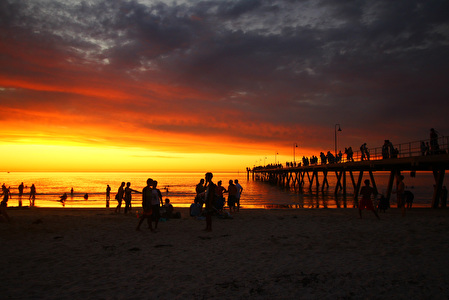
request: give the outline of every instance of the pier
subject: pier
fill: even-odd
[[[353,191],[354,203],[358,203],[357,201],[362,183],[363,175],[368,173],[373,187],[377,191],[375,172],[389,172],[389,179],[385,197],[390,200],[393,189],[393,185],[397,181],[397,177],[403,172],[409,172],[413,176],[418,172],[432,172],[435,180],[435,186],[430,207],[438,208],[443,185],[445,173],[449,168],[449,137],[442,137],[431,150],[426,151],[420,146],[430,140],[407,143],[393,146],[397,153],[392,157],[385,158],[381,148],[368,149],[369,154],[369,160],[362,158],[360,151],[354,152],[353,161],[345,158],[338,162],[328,163],[322,162],[319,158],[316,163],[305,165],[290,163],[288,167],[280,165],[259,166],[247,169],[248,181],[251,175],[252,179],[269,182],[287,188],[300,189],[314,189],[324,191],[325,187],[329,188],[328,176],[336,175],[335,195],[340,193],[346,198],[349,180]],[[431,141],[434,146],[436,141]]]

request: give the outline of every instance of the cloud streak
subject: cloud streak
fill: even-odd
[[[146,147],[148,139],[169,144],[176,140],[202,140],[208,151],[222,152],[224,147],[213,147],[217,142],[248,151],[290,146],[294,140],[311,149],[332,149],[333,124],[340,123],[343,129],[342,143],[356,147],[364,142],[378,147],[385,137],[399,143],[426,138],[430,127],[436,127],[442,134],[449,131],[445,116],[449,109],[447,79],[449,67],[449,21],[445,13],[449,10],[448,1],[348,1],[341,3],[330,1],[218,1],[159,2],[149,1],[88,1],[73,2],[43,0],[30,3],[23,1],[3,1],[0,5],[0,64],[0,106],[4,113],[0,120],[2,128],[13,128],[22,135],[33,127],[44,133],[58,134],[54,128],[63,124],[69,132],[110,142],[109,135],[128,137],[133,146]],[[191,143],[177,143],[175,152],[192,151]]]

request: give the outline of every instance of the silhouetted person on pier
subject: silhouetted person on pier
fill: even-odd
[[[390,155],[389,144],[389,140],[385,140],[383,145],[382,146],[382,158],[384,159],[388,159],[390,157],[389,153]]]
[[[354,161],[353,156],[353,152],[352,147],[350,147],[346,149],[345,147],[345,153],[347,157],[347,161],[349,162],[352,161],[352,162]]]
[[[340,150],[337,155],[336,160],[337,163],[340,163],[342,161],[342,157],[343,155],[341,151],[342,150]]]
[[[367,144],[365,143],[360,146],[361,155],[361,159],[362,161],[365,160],[369,160],[369,154],[367,146]]]
[[[399,154],[399,150],[397,148],[393,148],[391,154],[391,158],[398,158]]]
[[[438,132],[433,128],[431,128],[430,131],[430,150],[431,154],[438,154],[439,152],[438,136]]]
[[[328,163],[331,164],[335,163],[335,156],[329,151],[328,151],[326,156],[327,158]]]
[[[421,141],[420,148],[422,157],[423,156],[425,156],[427,151],[425,142],[423,141]]]
[[[326,155],[322,152],[320,152],[320,154],[321,164],[325,164],[327,163],[327,159]]]
[[[376,192],[375,189],[370,186],[370,179],[369,181],[368,179],[364,181],[365,185],[361,188],[360,192],[361,198],[359,206],[359,215],[361,219],[362,217],[362,210],[366,208],[366,210],[371,210],[380,221],[380,218],[374,208],[374,207],[373,203],[371,199],[371,195],[376,196]]]

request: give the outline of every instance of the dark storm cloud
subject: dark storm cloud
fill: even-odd
[[[449,107],[447,101],[449,94],[446,81],[449,65],[449,23],[447,13],[449,6],[448,1],[246,1],[221,1],[192,1],[182,2],[96,1],[67,4],[52,1],[32,2],[4,1],[0,6],[1,37],[3,42],[23,42],[40,49],[51,48],[62,56],[68,55],[72,61],[81,64],[92,64],[94,72],[116,74],[142,82],[147,81],[176,86],[188,86],[202,93],[216,95],[214,99],[205,102],[196,98],[169,101],[171,108],[188,113],[201,106],[206,111],[225,107],[239,111],[238,118],[253,122],[266,122],[298,129],[301,138],[316,146],[322,144],[318,136],[331,132],[335,123],[345,124],[345,132],[352,132],[353,139],[347,138],[348,143],[358,143],[360,138],[371,135],[377,143],[388,133],[403,141],[422,138],[421,132],[426,134],[429,127],[437,127],[442,132],[449,132],[449,127],[444,120]],[[10,65],[9,72],[20,73],[16,66]],[[250,132],[240,132],[242,137],[252,136]],[[24,67],[22,72],[37,72]],[[48,74],[53,67],[44,65]],[[307,133],[299,129],[307,127],[311,128]],[[297,135],[285,138],[294,141]],[[175,127],[160,125],[167,130]],[[192,108],[192,102],[200,104]]]

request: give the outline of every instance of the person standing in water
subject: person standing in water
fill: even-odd
[[[129,182],[127,182],[126,187],[124,191],[125,208],[124,213],[127,214],[129,210],[129,212],[131,212],[131,208],[132,192],[137,193],[142,193],[138,191],[130,188],[131,183]]]
[[[124,190],[125,182],[122,182],[115,197],[116,201],[117,199],[118,204],[115,210],[115,213],[120,213],[121,206],[124,195]]]
[[[106,192],[106,208],[109,208],[110,204],[110,195],[111,189],[109,185],[107,185]]]
[[[35,185],[33,183],[30,189],[30,195],[29,197],[30,207],[34,207],[35,203],[36,189]]]

